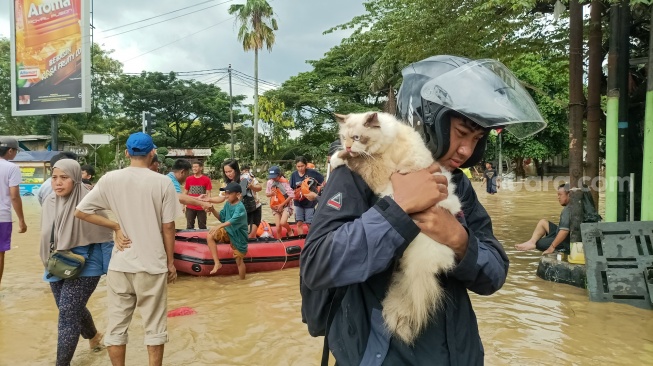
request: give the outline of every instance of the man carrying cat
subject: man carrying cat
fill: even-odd
[[[438,164],[451,172],[463,209],[457,216],[434,206],[447,197],[447,179],[441,175],[432,175],[441,169],[436,163],[427,169],[403,175],[395,173],[391,178],[394,195],[378,198],[358,174],[353,173],[345,166],[336,167],[331,174],[301,256],[301,287],[304,304],[310,302],[314,293],[330,294],[326,321],[319,313],[303,307],[302,312],[310,329],[322,328],[329,346],[339,365],[483,365],[484,354],[476,320],[467,289],[484,296],[500,290],[506,279],[509,263],[503,248],[494,236],[490,217],[478,200],[469,180],[459,168],[475,165],[483,158],[488,132],[493,128],[504,127],[519,137],[535,133],[546,126],[530,97],[508,70],[498,62],[476,61],[450,56],[436,56],[410,65],[403,70],[404,79],[398,95],[398,112],[403,120],[419,132]],[[397,264],[407,246],[420,231],[433,239],[450,247],[454,251],[456,263],[453,270],[439,277],[448,299],[413,342],[408,344],[390,335],[384,323],[382,304]]]

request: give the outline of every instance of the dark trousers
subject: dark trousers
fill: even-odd
[[[92,339],[98,333],[92,317],[86,306],[87,302],[97,286],[100,276],[95,276],[91,277],[80,277],[70,280],[63,280],[49,283],[59,311],[58,324],[57,359],[56,366],[69,366],[72,359],[78,343],[80,334],[85,339]]]
[[[194,229],[195,223],[195,218],[197,218],[198,224],[198,229],[206,229],[207,215],[206,211],[202,210],[197,210],[186,208],[185,214],[187,221],[187,229]]]

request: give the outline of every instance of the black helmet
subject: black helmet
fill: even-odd
[[[546,124],[529,94],[521,85],[517,78],[502,64],[495,60],[479,60],[475,61],[462,57],[442,55],[431,57],[408,66],[402,70],[403,80],[397,96],[397,116],[413,127],[421,134],[436,160],[443,156],[449,150],[450,132],[450,116],[460,114],[487,130],[504,127],[518,138],[526,137],[543,129]],[[477,144],[473,154],[460,166],[464,168],[480,163],[486,147],[487,133]]]

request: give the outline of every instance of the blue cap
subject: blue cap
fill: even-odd
[[[272,166],[269,168],[268,175],[268,179],[270,179],[277,178],[281,173],[279,166]]]
[[[130,135],[126,143],[127,148],[129,155],[134,156],[144,156],[150,153],[154,149],[158,147],[154,144],[151,136],[141,132],[137,132]]]

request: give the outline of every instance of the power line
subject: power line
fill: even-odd
[[[139,55],[121,62],[123,64],[150,53],[170,45],[184,39],[217,26],[227,21],[234,19],[236,17],[232,17],[230,18],[229,18],[214,24],[208,27],[204,28],[200,30],[187,35],[176,40],[168,43]]]
[[[233,71],[238,74],[244,77],[249,79],[249,80],[253,81],[256,79],[252,76],[247,74],[240,71],[234,69]],[[259,78],[258,81],[260,83],[267,84],[270,86],[277,88],[277,87],[281,87],[281,85],[263,80]]]
[[[155,25],[162,23],[179,18],[192,14],[196,13],[221,5],[225,4],[234,0],[228,0],[221,3],[220,3],[207,7],[194,11],[170,18],[157,22],[149,24],[139,27],[122,32],[111,35],[104,37],[106,40],[106,38],[110,38],[127,33],[138,30]],[[214,1],[216,0],[211,0]],[[108,31],[103,31],[106,32]]]
[[[103,32],[107,32],[125,27],[150,20],[167,15],[174,13],[194,7],[211,2],[217,1],[215,0],[209,0],[200,3],[188,6],[182,8],[158,15],[137,21],[119,26],[112,28],[104,30]]]

